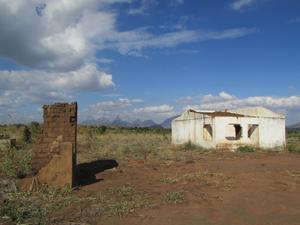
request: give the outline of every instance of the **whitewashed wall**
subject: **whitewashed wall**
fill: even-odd
[[[286,144],[285,129],[285,119],[281,118],[244,117],[213,117],[205,116],[202,114],[190,112],[186,113],[172,121],[172,142],[175,144],[183,144],[189,142],[207,148],[222,148],[235,149],[240,146],[251,145],[262,148],[284,148]],[[242,128],[242,136],[240,140],[229,140],[225,138],[230,133],[227,126],[229,124],[240,124]],[[256,143],[248,137],[248,124],[259,124],[258,133],[259,137]],[[203,137],[203,128],[204,124],[211,124],[213,136],[211,141],[205,141]],[[231,129],[231,133],[235,132]]]

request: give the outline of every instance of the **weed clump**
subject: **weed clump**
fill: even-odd
[[[293,145],[289,145],[288,147],[288,151],[294,153],[300,153],[300,146]]]
[[[26,204],[8,201],[1,206],[0,211],[0,217],[7,217],[17,224],[23,224],[26,220],[34,218],[33,221],[36,224],[42,224],[45,212],[44,211],[40,206],[29,206]]]
[[[32,151],[28,149],[17,150],[13,149],[7,149],[4,153],[0,163],[0,173],[4,174],[7,176],[16,178],[20,178],[24,177],[29,173],[31,172]]]
[[[131,213],[134,212],[134,206],[131,202],[125,201],[120,201],[122,202],[117,202],[110,205],[109,210],[109,215],[111,216],[115,216],[122,217],[126,216]]]
[[[254,148],[250,146],[242,146],[238,148],[237,151],[243,153],[251,153],[255,152],[255,148]]]
[[[183,192],[173,191],[169,191],[168,193],[167,191],[163,197],[163,201],[168,204],[180,204],[184,202],[184,196]]]
[[[23,128],[23,140],[24,144],[26,144],[30,143],[32,139],[31,140],[31,135],[32,135],[30,130],[28,126],[25,126],[24,130]]]

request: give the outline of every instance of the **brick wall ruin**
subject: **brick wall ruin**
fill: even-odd
[[[62,186],[68,185],[73,186],[74,184],[74,173],[76,162],[76,147],[77,125],[77,103],[56,103],[52,105],[44,105],[43,108],[44,113],[43,116],[44,121],[41,135],[40,136],[37,141],[36,150],[36,155],[33,161],[33,170],[37,173],[37,177],[40,183],[45,183],[49,185]]]

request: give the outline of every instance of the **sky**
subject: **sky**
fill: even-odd
[[[42,120],[42,105],[57,102],[68,102],[77,101],[79,105],[79,121],[103,118],[113,119],[118,116],[125,120],[152,119],[157,122],[181,113],[188,108],[207,110],[220,110],[236,108],[262,106],[286,115],[288,125],[300,121],[300,0],[131,0],[0,0],[0,123],[23,123]]]

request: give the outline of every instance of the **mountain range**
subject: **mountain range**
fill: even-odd
[[[155,122],[152,120],[144,120],[137,119],[131,122],[124,120],[123,120],[118,116],[113,120],[108,119],[110,118],[102,117],[98,119],[92,119],[83,121],[81,124],[92,125],[102,125],[109,126],[128,127],[143,127],[162,128],[171,128],[171,123],[173,119],[177,117],[177,116],[172,117],[165,120],[161,123],[160,124]]]
[[[168,118],[161,123],[157,123],[152,120],[144,120],[137,119],[131,122],[124,120],[123,120],[118,116],[113,120],[111,120],[105,117],[102,117],[98,119],[85,120],[80,124],[93,125],[102,125],[109,126],[128,127],[144,127],[163,128],[167,128],[167,129],[171,128],[171,124],[173,119],[174,119],[179,116],[175,116]],[[295,124],[287,126],[287,130],[292,131],[296,131],[300,130],[300,122]]]
[[[300,130],[300,122],[292,125],[287,126],[287,130],[293,131],[297,131]]]

